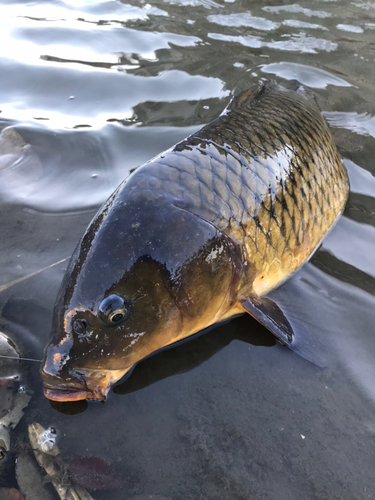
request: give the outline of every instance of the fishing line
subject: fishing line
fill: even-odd
[[[70,258],[68,257],[65,258],[48,266],[29,274],[23,277],[17,279],[13,281],[0,286],[0,292],[1,292],[19,283],[36,275],[44,271],[64,262]]]
[[[68,257],[67,257],[63,259],[50,265],[36,271],[13,281],[0,286],[0,292],[4,291],[9,288],[40,273],[55,266],[64,262],[70,258]],[[43,360],[32,359],[34,358],[13,357],[4,355],[0,355],[0,358],[7,359],[9,359],[21,361],[31,361],[40,363]]]
[[[16,360],[21,361],[25,360],[26,361],[31,361],[40,362],[43,360],[38,360],[30,358],[16,357],[7,356],[3,355],[0,355],[0,358]]]

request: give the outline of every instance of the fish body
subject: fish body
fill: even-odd
[[[301,87],[296,91],[288,90],[273,82],[264,82],[255,91],[247,90],[235,96],[219,118],[136,170],[113,194],[93,219],[72,256],[55,305],[51,339],[45,351],[41,372],[46,397],[55,400],[104,399],[111,385],[118,380],[137,362],[153,352],[234,315],[247,312],[271,330],[283,344],[293,345],[293,330],[278,306],[264,296],[284,281],[306,261],[343,211],[348,194],[348,177],[326,123],[312,97]]]

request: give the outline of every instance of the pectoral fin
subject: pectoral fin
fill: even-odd
[[[283,344],[291,347],[294,337],[293,329],[281,310],[275,302],[267,298],[261,298],[253,296],[241,302],[241,304],[246,311],[264,326],[273,333],[274,336]]]

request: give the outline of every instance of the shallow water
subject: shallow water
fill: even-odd
[[[34,420],[57,429],[62,454],[67,461],[77,456],[97,456],[115,465],[133,480],[126,489],[92,492],[94,499],[131,499],[141,495],[160,495],[171,500],[354,499],[375,498],[373,467],[375,456],[375,199],[375,97],[375,2],[341,0],[247,2],[243,0],[106,1],[71,0],[39,3],[0,1],[0,127],[0,287],[69,256],[95,211],[129,171],[218,116],[234,92],[256,85],[263,78],[273,78],[285,85],[296,79],[316,90],[328,103],[325,113],[349,173],[352,190],[344,216],[308,264],[272,295],[288,312],[295,329],[302,332],[301,352],[308,345],[315,358],[310,361],[275,343],[270,335],[251,318],[239,318],[185,344],[159,354],[139,364],[129,378],[111,392],[105,404],[73,404],[67,416],[60,405],[52,405],[42,396],[37,364],[26,363],[25,385],[34,395],[23,419],[12,435],[14,440],[24,441],[26,425]],[[20,344],[26,355],[39,358],[49,333],[53,305],[66,261],[0,292],[0,328]],[[11,469],[1,484],[14,484]]]

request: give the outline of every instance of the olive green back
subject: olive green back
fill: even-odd
[[[313,99],[303,92],[286,90],[273,82],[267,82],[255,91],[246,91],[236,96],[219,118],[147,165],[155,190],[162,189],[173,198],[176,205],[187,209],[210,222],[233,239],[239,246],[244,263],[247,267],[246,287],[255,280],[254,289],[258,294],[265,293],[296,270],[311,254],[342,211],[347,198],[348,188],[347,175],[326,123]]]

